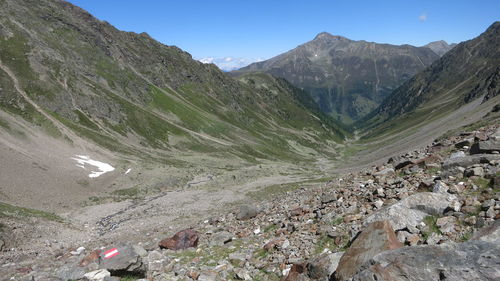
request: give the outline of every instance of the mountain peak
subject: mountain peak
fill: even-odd
[[[337,40],[348,39],[342,36],[336,35],[332,35],[331,33],[325,32],[321,32],[315,36],[314,40]]]

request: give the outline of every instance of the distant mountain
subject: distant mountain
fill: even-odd
[[[122,32],[107,23],[96,19],[85,11],[67,2],[59,0],[1,0],[0,5],[0,110],[8,116],[0,120],[4,129],[14,127],[16,117],[43,129],[55,137],[75,142],[80,138],[94,142],[113,151],[145,157],[158,157],[162,153],[173,155],[181,152],[233,154],[243,159],[301,157],[289,146],[291,142],[317,147],[317,143],[326,139],[339,142],[344,138],[345,130],[308,109],[313,102],[309,95],[281,80],[268,76],[264,85],[255,86],[247,81],[242,82],[229,77],[212,64],[206,64],[193,60],[191,55],[174,46],[163,45],[144,33]]]
[[[247,72],[259,71],[285,78],[294,85],[310,92],[322,111],[338,119],[348,123],[361,118],[374,109],[395,89],[414,75],[428,66],[439,57],[435,52],[426,47],[416,47],[408,45],[399,46],[362,41],[353,41],[341,36],[335,36],[325,32],[319,34],[311,41],[299,46],[292,50],[265,61],[254,63],[231,74],[236,75]]]
[[[440,41],[436,41],[428,43],[429,44],[422,46],[429,48],[441,57],[447,52],[457,45],[456,43],[449,44],[445,41],[441,40]]]
[[[377,128],[376,131],[380,132],[387,128],[395,126],[410,126],[407,121],[411,121],[413,125],[424,122],[457,110],[462,106],[474,102],[478,104],[484,103],[490,100],[499,100],[500,86],[500,22],[495,22],[481,35],[471,40],[460,43],[448,52],[440,59],[395,90],[379,107],[358,123],[367,128]]]

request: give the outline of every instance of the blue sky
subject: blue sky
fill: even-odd
[[[470,39],[478,35],[496,20],[500,20],[500,0],[469,1],[465,0],[435,0],[431,1],[383,0],[364,1],[354,0],[183,0],[69,0],[73,3],[85,9],[101,20],[105,20],[122,30],[147,33],[164,44],[177,46],[190,53],[196,58],[221,64],[226,63],[244,64],[259,59],[266,59],[282,53],[310,40],[317,34],[324,31],[356,40],[372,41],[381,43],[423,45],[431,41],[444,40],[451,43]]]

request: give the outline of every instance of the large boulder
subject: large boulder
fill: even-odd
[[[372,259],[376,255],[384,251],[396,249],[404,246],[398,239],[389,221],[377,221],[367,226],[352,243],[352,244],[340,260],[337,268],[331,279],[339,281],[348,279],[361,270],[363,265]]]
[[[368,267],[355,275],[352,280],[375,281],[381,281],[404,280],[408,281],[439,280],[469,281],[474,280],[500,280],[500,240],[495,243],[481,241],[472,241],[463,243],[451,243],[439,245],[425,245],[410,247],[406,247],[392,251],[387,251],[375,256],[367,265]]]
[[[442,166],[443,170],[442,176],[451,175],[464,172],[459,169],[464,169],[471,166],[475,164],[485,163],[489,163],[491,161],[495,160],[500,161],[500,154],[477,154],[475,155],[465,156],[461,157],[451,158],[451,157],[445,161]]]
[[[383,252],[375,256],[362,266],[363,270],[354,275],[353,280],[360,281],[381,281],[404,280],[408,281],[433,280],[455,280],[459,281],[482,280],[500,280],[500,223],[495,222],[492,226],[478,230],[470,241],[462,243],[449,243],[438,245],[424,245],[409,247]]]
[[[106,249],[101,252],[99,259],[99,268],[109,270],[111,273],[116,272],[129,272],[139,274],[144,273],[146,269],[141,256],[135,249],[132,245],[126,244],[120,244],[120,245]]]
[[[197,231],[190,229],[186,229],[176,233],[174,236],[161,240],[159,244],[160,248],[166,248],[172,250],[182,250],[193,247],[197,247],[199,239],[199,235]]]
[[[500,140],[489,139],[491,140],[484,141],[480,141],[473,144],[470,149],[470,154],[485,154],[483,153],[489,154],[495,152],[500,152]]]
[[[399,230],[409,227],[414,227],[424,220],[424,218],[431,215],[436,216],[442,215],[446,209],[451,208],[457,203],[457,196],[450,194],[442,193],[420,192],[412,195],[367,217],[364,223],[366,225],[378,221],[388,220],[394,229]]]

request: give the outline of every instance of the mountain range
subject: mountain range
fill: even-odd
[[[362,41],[356,41],[340,36],[335,36],[324,32],[317,35],[313,40],[299,46],[294,49],[265,61],[254,63],[233,72],[234,74],[258,71],[285,78],[294,85],[311,93],[323,112],[332,116],[345,123],[350,123],[363,117],[378,106],[393,90],[438,59],[441,55],[452,47],[443,41],[434,42],[422,47],[416,47],[409,45],[401,45],[401,46]]]
[[[500,22],[495,22],[478,37],[455,45],[438,40],[421,47],[356,41],[322,32],[309,42],[279,56],[229,73],[221,71],[209,58],[202,63],[180,48],[160,43],[146,33],[123,32],[65,0],[0,0],[0,265],[0,280],[276,280],[397,280],[401,275],[411,280],[470,280],[497,276],[498,249],[500,120]],[[394,265],[402,257],[407,260]]]

